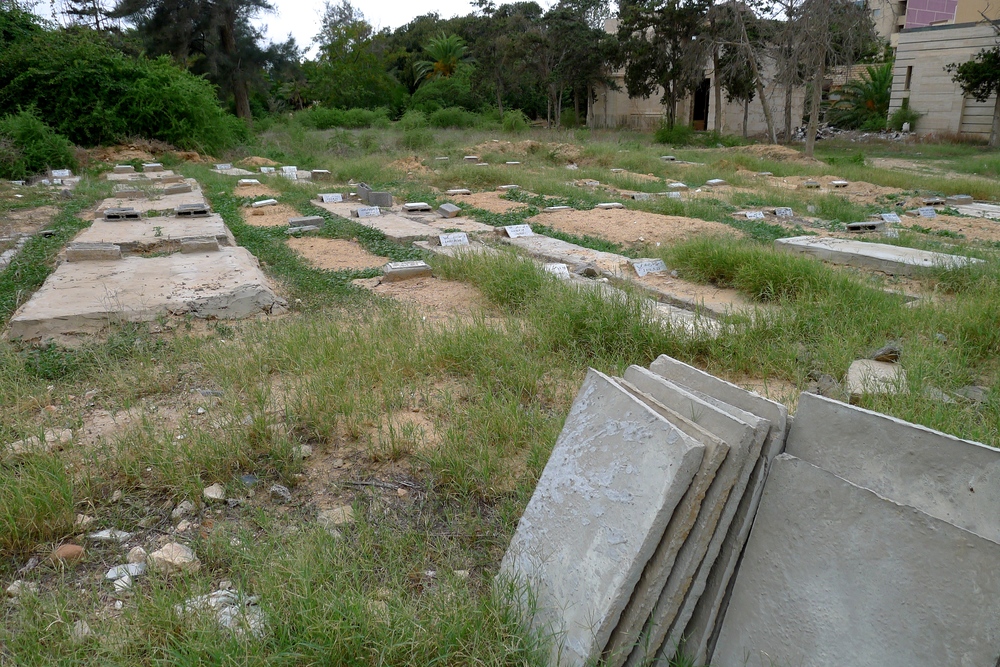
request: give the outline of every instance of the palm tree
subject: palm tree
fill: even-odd
[[[455,34],[446,36],[443,33],[436,38],[431,39],[429,43],[425,46],[424,51],[429,60],[422,60],[414,63],[414,70],[417,81],[451,77],[457,72],[459,65],[470,60],[465,41]]]
[[[847,129],[880,129],[884,126],[889,106],[893,75],[893,63],[889,62],[882,65],[866,67],[859,80],[850,81],[843,86],[840,99],[830,107],[827,113],[827,119],[832,125]]]

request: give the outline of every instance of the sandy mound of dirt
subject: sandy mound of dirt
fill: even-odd
[[[155,156],[147,150],[134,146],[112,146],[110,147],[100,147],[91,151],[91,155],[92,159],[103,162],[112,163],[117,163],[128,162],[134,160],[140,160],[144,162],[151,162],[155,160]]]
[[[310,237],[288,239],[287,244],[311,265],[317,268],[329,270],[365,269],[379,267],[388,262],[388,258],[374,255],[369,253],[356,242],[347,240]]]
[[[761,159],[784,162],[821,163],[814,158],[805,156],[800,152],[790,147],[773,144],[756,144],[754,145],[731,147],[723,150],[732,153],[737,153],[750,155]]]
[[[467,319],[489,309],[487,302],[479,290],[467,283],[437,279],[432,277],[388,283],[381,283],[381,278],[351,281],[355,285],[371,291],[378,295],[391,298],[415,307],[416,311],[430,320],[445,320],[457,317]]]
[[[506,200],[501,198],[501,192],[492,191],[490,192],[480,192],[469,195],[457,195],[450,198],[452,201],[494,213],[505,213],[511,211],[517,211],[527,208],[526,204]]]
[[[494,140],[479,144],[470,149],[471,154],[480,155],[486,153],[499,153],[504,155],[521,156],[543,152],[550,152],[555,159],[570,162],[577,162],[583,153],[581,147],[574,144],[560,143],[542,143],[530,140],[515,142]]]
[[[247,225],[258,227],[264,227],[287,226],[289,219],[301,216],[296,210],[285,204],[276,204],[278,205],[259,208],[255,209],[248,206],[243,209],[243,218]]]
[[[263,166],[272,167],[276,167],[280,165],[280,163],[263,157],[251,156],[240,161],[236,164],[243,167],[259,167]]]
[[[255,184],[247,186],[236,186],[233,191],[236,196],[245,197],[278,197],[280,193],[267,185],[263,184]]]
[[[559,231],[580,236],[591,236],[627,246],[661,243],[665,245],[675,243],[699,235],[740,235],[738,231],[725,224],[678,216],[670,216],[626,209],[595,209],[587,211],[573,210],[543,213],[531,218],[528,222],[550,226]]]
[[[898,195],[904,192],[900,189],[882,186],[860,181],[850,181],[846,187],[836,188],[831,185],[833,181],[844,180],[836,176],[827,175],[818,177],[804,176],[772,177],[768,178],[775,186],[790,189],[801,189],[805,192],[814,192],[840,194],[858,203],[877,203],[878,199],[887,195]],[[807,181],[817,181],[820,185],[819,190],[808,190],[800,187]],[[922,205],[918,199],[914,199],[906,205],[918,206]]]
[[[398,159],[388,164],[390,168],[404,172],[409,176],[416,174],[424,174],[431,173],[432,170],[423,165],[418,156],[410,156]]]

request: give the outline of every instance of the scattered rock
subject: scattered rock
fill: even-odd
[[[207,500],[214,501],[221,501],[225,500],[226,495],[224,487],[221,484],[217,483],[208,487],[203,490],[203,495]]]
[[[113,585],[116,592],[122,592],[131,588],[133,581],[132,577],[127,574],[113,581]]]
[[[179,519],[193,512],[196,508],[193,502],[188,500],[184,500],[175,507],[171,514],[171,519]]]
[[[75,643],[83,643],[92,635],[92,631],[86,621],[78,620],[74,624],[70,632],[70,638]]]
[[[51,430],[44,431],[44,442],[35,436],[11,443],[4,448],[7,454],[13,456],[21,456],[26,454],[59,451],[66,445],[72,442],[73,436],[72,430],[68,429],[62,430]]]
[[[890,342],[881,348],[875,351],[869,358],[875,361],[881,362],[896,363],[900,360],[902,349],[900,344],[894,342]]]
[[[132,563],[125,565],[121,565],[110,568],[106,574],[105,579],[112,581],[128,576],[134,577],[145,574],[147,567],[146,563]]]
[[[305,459],[311,457],[313,454],[313,450],[312,446],[308,445],[299,445],[293,448],[293,456],[298,459]]]
[[[252,474],[241,475],[240,479],[243,484],[249,487],[251,487],[257,484],[259,480],[258,477]]]
[[[934,386],[929,385],[924,387],[923,392],[924,396],[930,399],[938,402],[947,404],[956,402],[951,396]]]
[[[106,529],[88,534],[88,538],[94,541],[101,542],[114,542],[123,543],[131,537],[131,533],[114,529]]]
[[[987,402],[989,398],[989,389],[981,386],[971,385],[958,389],[953,393],[957,396],[975,404],[981,404]]]
[[[401,498],[406,497],[409,495],[409,490],[405,488],[401,487],[396,489],[397,496]]]
[[[111,497],[111,503],[115,503],[119,502],[122,498],[123,494],[121,490],[115,490]]]
[[[36,556],[32,556],[25,565],[18,570],[16,574],[25,574],[37,567],[40,561]]]
[[[321,526],[327,529],[353,523],[354,519],[353,514],[353,507],[346,505],[322,511],[317,515],[317,523]]]
[[[178,572],[197,572],[200,568],[201,564],[193,551],[188,547],[180,543],[172,542],[149,555],[149,564],[156,570],[164,574],[172,574]]]
[[[85,555],[85,549],[81,546],[74,544],[63,544],[54,550],[50,557],[53,562],[62,563],[75,563],[81,561]]]
[[[262,636],[266,626],[264,614],[257,605],[259,600],[254,596],[244,596],[232,590],[220,589],[209,594],[195,597],[173,608],[178,615],[204,613],[214,613],[220,627],[237,635],[249,634],[255,637]]]
[[[175,532],[182,533],[192,529],[192,528],[196,527],[196,524],[189,520],[185,519],[180,521],[176,527]]]
[[[453,573],[458,579],[465,580],[469,578],[470,574],[469,570],[454,570]]]
[[[30,582],[22,580],[15,580],[6,590],[7,595],[13,598],[17,598],[26,595],[37,595],[39,591],[39,585],[34,582]]]
[[[95,519],[90,516],[82,514],[77,514],[74,523],[74,527],[80,529],[84,529],[88,527],[93,523]]]
[[[847,390],[852,400],[866,394],[887,394],[904,393],[908,390],[905,371],[897,364],[872,360],[857,360],[850,365],[846,380]]]
[[[140,546],[135,546],[127,553],[127,563],[131,564],[144,563],[147,561],[148,555],[145,549]]]
[[[275,484],[270,487],[269,492],[272,499],[279,502],[286,503],[291,503],[292,499],[291,493],[287,487],[277,484]]]

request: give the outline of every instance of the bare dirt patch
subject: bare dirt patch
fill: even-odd
[[[257,156],[252,156],[242,160],[237,163],[238,166],[247,167],[259,167],[263,166],[272,167],[277,167],[280,163],[270,159]]]
[[[410,156],[401,158],[389,163],[388,167],[404,172],[409,176],[430,174],[432,170],[424,165],[417,156]]]
[[[671,216],[626,209],[594,209],[587,211],[570,210],[539,214],[528,221],[548,226],[560,231],[580,236],[586,235],[629,246],[658,243],[671,244],[700,235],[740,234],[725,224],[678,216]]]
[[[832,186],[832,181],[845,180],[839,177],[826,175],[827,176],[802,176],[768,177],[770,184],[780,188],[788,189],[801,190],[808,192],[833,193],[842,195],[854,201],[866,203],[875,203],[878,198],[890,195],[899,195],[903,193],[902,189],[881,186],[861,181],[849,181],[847,187],[837,188]],[[815,181],[820,184],[820,188],[815,190],[806,190],[801,186],[808,181]]]
[[[265,184],[256,184],[247,186],[236,186],[233,191],[236,196],[247,197],[277,197],[281,193]]]
[[[515,142],[494,140],[479,144],[470,149],[473,154],[494,153],[524,156],[542,152],[550,154],[554,159],[569,163],[579,161],[583,151],[579,145],[564,143],[542,143],[530,140]]]
[[[11,210],[5,213],[0,218],[0,237],[9,236],[16,234],[34,234],[48,226],[59,210],[53,206],[43,206],[30,209]]]
[[[480,192],[469,195],[459,195],[451,197],[453,201],[491,212],[500,214],[512,211],[520,211],[529,207],[525,204],[511,201],[501,198],[502,192],[491,191],[489,192]]]
[[[750,155],[762,159],[781,162],[796,162],[814,164],[823,164],[819,160],[804,155],[800,152],[790,147],[778,145],[758,144],[753,145],[732,147],[723,149],[723,152]]]
[[[429,319],[438,320],[457,318],[471,318],[489,308],[485,298],[475,287],[463,282],[428,278],[408,280],[391,283],[382,283],[380,278],[352,281],[355,285],[371,291],[378,295],[394,299],[415,307],[418,313]]]
[[[292,249],[303,257],[311,265],[317,268],[328,270],[363,269],[383,266],[390,259],[370,254],[356,242],[340,239],[314,238],[304,237],[288,239],[287,243]]]
[[[996,221],[983,218],[965,217],[938,214],[935,218],[929,218],[905,216],[901,216],[902,224],[907,227],[917,226],[935,231],[947,231],[964,235],[968,240],[989,241],[1000,241],[1000,225]]]
[[[97,148],[89,152],[91,159],[103,162],[112,163],[126,162],[134,160],[141,160],[145,162],[151,162],[156,159],[148,147],[135,144],[129,144]]]
[[[257,227],[264,227],[287,226],[290,219],[301,215],[290,206],[283,204],[277,204],[277,205],[264,207],[255,209],[249,206],[244,207],[243,212],[244,221],[249,225]]]

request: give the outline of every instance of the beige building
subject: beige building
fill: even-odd
[[[624,71],[617,71],[612,77],[619,89],[599,85],[595,90],[595,98],[588,114],[588,124],[594,128],[615,128],[624,127],[641,130],[651,130],[659,126],[665,117],[665,108],[660,102],[663,92],[659,88],[647,99],[629,97],[624,82]],[[710,60],[706,65],[703,82],[694,94],[679,102],[677,110],[677,124],[690,126],[697,130],[712,130],[715,126],[714,72]],[[764,88],[777,132],[784,128],[785,88],[773,82],[773,66],[764,66],[764,80],[771,82]],[[722,134],[742,134],[744,107],[741,102],[727,102],[724,89],[722,93]],[[748,117],[748,134],[752,136],[766,135],[767,127],[760,99],[756,98],[750,103]],[[800,124],[803,112],[805,94],[803,87],[792,90],[792,109],[793,127]],[[604,29],[609,32],[617,32],[617,19],[608,19]]]
[[[982,103],[965,96],[946,68],[949,64],[966,62],[983,49],[991,48],[998,43],[997,25],[981,21],[980,15],[980,22],[957,23],[907,29],[899,33],[890,106],[890,115],[907,101],[910,108],[923,115],[916,122],[915,131],[920,134],[950,134],[987,140],[990,135],[996,97]],[[971,15],[962,12],[964,3],[959,1],[959,16]],[[1000,13],[999,9],[993,9],[994,14]]]

